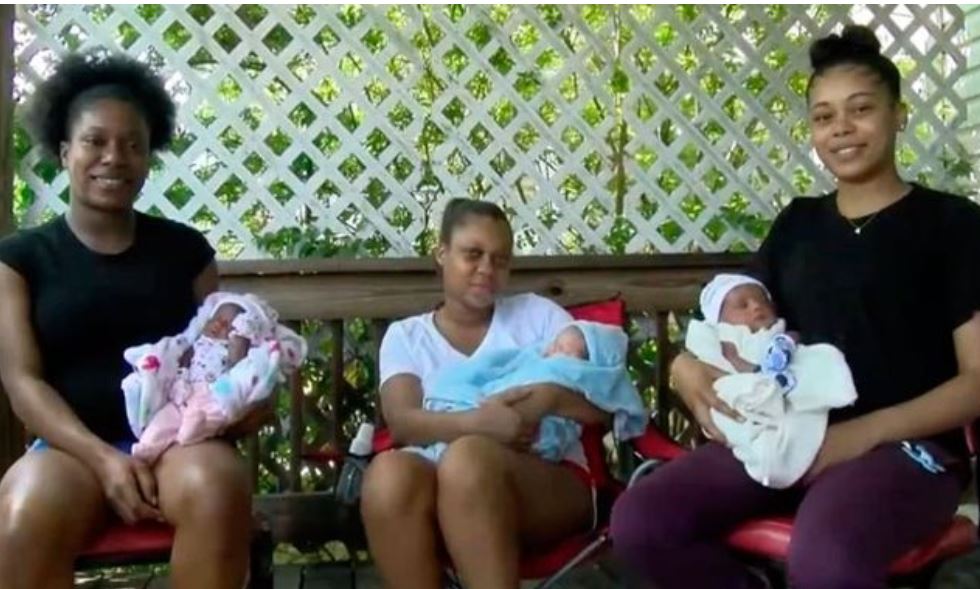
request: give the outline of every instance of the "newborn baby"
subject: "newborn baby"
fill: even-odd
[[[190,382],[212,383],[229,368],[245,357],[250,345],[250,338],[242,334],[248,332],[248,328],[242,329],[243,325],[233,326],[240,316],[239,324],[247,323],[247,318],[242,316],[244,309],[235,303],[228,302],[222,304],[215,309],[213,314],[207,321],[201,334],[181,359],[181,366],[187,369],[187,376]]]
[[[267,398],[288,371],[295,370],[305,358],[306,342],[289,329],[277,323],[278,315],[264,301],[252,295],[218,292],[208,296],[183,334],[127,349],[123,355],[134,368],[122,384],[130,426],[139,441],[132,449],[133,455],[152,463],[173,443],[188,445],[216,436],[253,406]]]
[[[614,433],[624,440],[644,432],[647,419],[646,411],[626,369],[627,336],[620,328],[593,322],[577,321],[561,330],[553,340],[532,348],[501,350],[476,355],[446,370],[423,397],[423,408],[429,411],[463,411],[477,409],[480,404],[494,395],[518,387],[544,383],[556,384],[583,394],[594,405],[614,415]],[[572,420],[555,416],[548,416],[541,420],[532,451],[548,461],[560,461],[567,458],[572,450],[580,447],[581,426]],[[404,448],[437,463],[447,445],[440,442],[421,447]]]
[[[751,477],[764,485],[775,488],[790,487],[807,472],[822,444],[829,410],[851,404],[856,398],[856,391],[843,353],[829,344],[799,345],[794,336],[785,331],[785,322],[779,318],[768,291],[762,283],[749,276],[722,273],[702,289],[700,300],[704,321],[692,320],[687,331],[686,348],[701,360],[730,374],[716,380],[714,388],[719,397],[746,420],[740,423],[712,409],[711,415]]]

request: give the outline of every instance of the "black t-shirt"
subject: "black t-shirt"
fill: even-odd
[[[800,332],[804,343],[829,342],[843,351],[853,375],[859,397],[853,406],[831,412],[833,422],[913,399],[958,374],[952,332],[980,309],[980,207],[967,199],[914,185],[909,194],[872,216],[849,221],[838,213],[835,193],[816,198],[797,198],[777,217],[755,260],[753,272],[770,288],[779,314],[786,318],[789,328]],[[936,439],[958,454],[964,449],[961,432],[949,432]]]
[[[130,440],[133,436],[128,426],[120,384],[128,369],[123,357],[123,349],[182,331],[196,310],[192,282],[214,258],[214,250],[199,232],[178,223],[138,213],[133,245],[120,254],[106,255],[93,252],[78,240],[63,217],[36,228],[24,230],[0,241],[0,261],[19,273],[28,285],[31,304],[31,320],[42,361],[44,379],[55,389],[90,430],[104,440],[111,442]]]

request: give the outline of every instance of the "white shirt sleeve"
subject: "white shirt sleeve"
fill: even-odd
[[[422,378],[422,375],[408,344],[405,332],[400,321],[390,325],[383,338],[379,352],[379,388],[384,385],[387,380],[396,375],[403,374],[410,374]]]
[[[573,321],[572,316],[562,307],[550,299],[540,296],[535,296],[537,304],[534,312],[540,317],[531,319],[541,326],[540,340],[544,341],[550,341],[554,339],[561,330]]]

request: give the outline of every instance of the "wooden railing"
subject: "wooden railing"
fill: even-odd
[[[259,506],[270,518],[276,539],[303,545],[336,538],[344,524],[327,493],[312,493],[302,484],[303,456],[310,448],[306,427],[316,419],[325,422],[321,430],[329,432],[325,439],[328,445],[342,450],[347,439],[340,425],[346,421],[341,398],[351,390],[344,379],[345,361],[336,351],[342,350],[350,321],[357,320],[367,322],[370,340],[367,352],[370,362],[376,363],[381,338],[389,321],[434,308],[441,299],[440,283],[432,259],[415,259],[248,261],[221,263],[222,289],[255,293],[269,301],[286,321],[320,320],[332,343],[333,353],[327,362],[329,390],[315,393],[326,396],[325,403],[310,403],[308,385],[293,379],[289,386],[288,435],[289,445],[286,469],[274,465],[285,480],[280,482],[280,493],[259,497]],[[625,300],[629,314],[647,328],[632,337],[631,357],[635,359],[647,333],[656,342],[656,360],[649,370],[635,370],[640,390],[653,390],[658,419],[665,425],[671,414],[670,395],[660,393],[667,390],[667,366],[673,354],[669,325],[672,318],[686,315],[696,304],[701,285],[717,272],[742,267],[747,260],[743,255],[681,255],[647,256],[582,256],[528,257],[515,259],[508,290],[512,292],[537,292],[565,306],[620,297]],[[258,480],[260,465],[273,462],[265,450],[260,453],[257,439],[247,442],[254,480]],[[372,382],[366,387],[371,395],[377,384]],[[325,414],[317,409],[322,406],[330,408]]]
[[[367,360],[376,366],[378,346],[389,321],[434,308],[441,299],[441,285],[432,259],[414,259],[237,261],[220,263],[222,289],[258,294],[279,311],[281,320],[294,324],[312,320],[321,322],[334,352],[323,362],[329,391],[317,390],[314,385],[294,377],[288,384],[288,408],[281,421],[287,425],[288,450],[275,456],[254,437],[245,443],[255,484],[263,468],[274,482],[274,492],[258,496],[258,507],[269,517],[276,540],[306,545],[337,538],[337,530],[346,525],[327,493],[304,488],[304,452],[323,443],[338,449],[344,447],[347,437],[341,426],[349,416],[343,413],[344,395],[353,394],[345,376],[344,341],[354,320],[367,326]],[[628,313],[642,329],[631,337],[633,367],[640,349],[654,341],[657,351],[653,365],[634,371],[640,390],[652,390],[658,417],[664,426],[672,413],[667,381],[667,366],[672,356],[670,321],[687,314],[695,306],[701,285],[717,272],[738,268],[746,263],[745,256],[681,254],[640,256],[569,256],[516,258],[508,288],[511,292],[537,292],[565,306],[620,297],[626,302]],[[23,449],[11,441],[4,457],[9,464]],[[356,394],[372,395],[377,383],[369,382],[357,389]],[[321,437],[309,440],[310,423],[320,422]],[[9,422],[0,424],[1,431],[21,430]]]

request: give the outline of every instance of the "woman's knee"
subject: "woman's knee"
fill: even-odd
[[[156,471],[161,507],[164,513],[178,528],[183,525],[208,522],[210,529],[221,530],[214,524],[220,522],[236,528],[249,521],[251,510],[251,494],[250,483],[246,467],[234,448],[223,442],[213,441],[191,446],[173,448],[165,453]]]
[[[55,456],[50,449],[46,456],[31,455],[21,458],[6,474],[0,484],[0,553],[24,548],[35,551],[58,547],[69,548],[74,544],[81,544],[94,526],[101,520],[105,508],[100,489],[94,476],[66,455]]]
[[[862,549],[860,543],[855,543],[835,532],[833,521],[827,521],[825,525],[806,530],[795,529],[789,549],[787,561],[787,576],[792,587],[800,589],[814,589],[830,587],[845,589],[878,589],[886,586],[887,564],[877,565],[869,560],[867,551]]]
[[[677,500],[666,481],[659,481],[654,474],[649,478],[641,481],[621,495],[613,506],[610,523],[610,530],[614,547],[619,551],[631,552],[636,551],[647,552],[655,550],[660,551],[683,545],[692,539],[691,525],[692,519]]]
[[[431,515],[435,508],[435,484],[434,469],[425,459],[410,453],[401,451],[389,451],[379,455],[372,460],[365,474],[361,495],[361,511],[366,523],[398,517]]]
[[[440,500],[449,497],[475,498],[500,489],[501,484],[507,484],[508,471],[505,456],[506,449],[499,443],[485,436],[470,435],[459,438],[450,444],[442,455],[437,471],[438,489]]]

